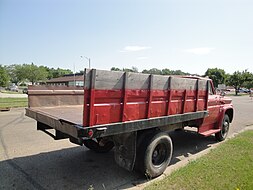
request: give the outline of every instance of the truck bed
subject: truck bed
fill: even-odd
[[[83,106],[81,105],[69,105],[71,106],[67,106],[49,107],[39,107],[27,108],[27,110],[28,110],[35,113],[40,113],[56,120],[62,120],[66,121],[75,125],[82,125],[83,121],[82,116],[83,118]]]
[[[95,137],[107,136],[117,134],[155,127],[159,127],[203,118],[207,115],[208,93],[208,80],[201,78],[184,78],[169,76],[150,75],[138,73],[104,71],[93,69],[92,70],[86,69],[84,73],[84,87],[70,86],[29,86],[28,91],[29,108],[27,108],[26,115],[33,118],[39,122],[57,130],[70,135],[75,138],[86,137],[91,134]]]

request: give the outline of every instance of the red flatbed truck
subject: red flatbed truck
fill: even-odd
[[[196,77],[178,77],[136,73],[105,71],[93,69],[85,69],[83,87],[51,86],[29,86],[28,91],[29,106],[26,110],[26,115],[37,120],[37,129],[42,131],[52,136],[55,140],[67,138],[73,143],[80,145],[84,145],[91,150],[102,153],[110,151],[114,146],[115,160],[118,165],[128,170],[137,170],[146,175],[152,177],[156,177],[162,174],[171,160],[173,149],[171,138],[169,137],[168,132],[176,129],[182,129],[187,126],[196,127],[198,132],[206,137],[215,134],[216,139],[220,141],[224,140],[228,134],[229,126],[233,119],[234,112],[231,99],[215,94],[214,88],[211,80],[206,78]],[[50,133],[51,129],[55,129],[55,134]]]

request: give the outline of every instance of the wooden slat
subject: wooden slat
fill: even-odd
[[[149,77],[149,91],[148,102],[147,117],[148,118],[150,118],[151,114],[151,107],[152,103],[153,91],[153,77],[152,73]]]
[[[199,78],[196,82],[197,86],[196,93],[195,108],[194,110],[197,111],[198,109],[199,93]]]
[[[167,111],[166,112],[168,116],[169,114],[170,108],[170,104],[172,96],[171,83],[171,77],[169,77],[168,80],[168,85],[167,89],[168,89],[167,104]]]
[[[91,71],[90,86],[90,94],[89,109],[89,125],[92,126],[94,125],[93,116],[94,118],[94,111],[95,95],[95,87],[96,73],[96,69],[92,69]]]
[[[184,90],[183,94],[183,98],[182,101],[183,99],[182,106],[182,113],[185,113],[185,108],[187,97],[187,90]]]
[[[124,72],[116,71],[107,71],[97,70],[96,73],[96,89],[104,90],[119,90],[123,89],[124,83]],[[131,73],[131,71],[128,75],[128,79],[129,83],[128,85],[128,89],[147,90],[149,89],[149,76],[148,74],[138,73]],[[196,90],[196,80],[198,79],[192,78],[188,78],[172,77],[171,85],[171,89],[179,90],[183,89],[192,90]],[[171,76],[153,75],[153,90],[167,90],[168,82],[168,78]],[[84,85],[85,89],[90,89],[90,77],[85,77],[85,83],[84,81],[85,87]],[[205,80],[204,78],[200,84],[199,82],[199,89],[201,90],[205,90],[206,86]],[[86,71],[85,69],[86,75],[86,76],[90,76],[91,70],[87,69]]]
[[[123,99],[122,103],[123,101],[122,108],[122,122],[127,121],[127,120],[126,116],[127,117],[125,113],[126,113],[127,100],[127,96],[128,80],[128,74],[126,71],[124,74],[124,83],[122,92],[123,94],[122,101]]]
[[[210,85],[209,81],[206,81],[206,91],[205,104],[205,109],[206,111],[208,107],[208,103],[209,91]]]

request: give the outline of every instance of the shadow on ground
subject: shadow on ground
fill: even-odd
[[[115,164],[114,159],[113,151],[105,154],[97,154],[82,147],[76,147],[50,152],[46,152],[35,155],[10,159],[0,162],[0,189],[82,189],[120,189],[130,187],[134,184],[144,180],[145,178],[137,173],[126,171]],[[212,144],[216,143],[214,137],[208,137],[206,138],[192,132],[176,131],[178,132],[171,132],[170,134],[174,144],[174,152],[171,164],[175,164],[183,158],[188,157],[201,151],[208,148]]]

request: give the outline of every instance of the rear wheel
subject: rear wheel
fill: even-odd
[[[229,116],[226,114],[225,113],[221,129],[221,131],[219,131],[219,132],[215,134],[215,137],[217,141],[221,141],[225,140],[226,136],[227,137],[229,129],[230,121]]]
[[[104,153],[108,152],[114,147],[114,143],[111,141],[106,139],[98,138],[96,139],[94,139],[84,140],[83,143],[87,148],[93,151],[100,153]]]
[[[139,152],[138,162],[136,162],[140,165],[138,167],[141,172],[149,177],[152,178],[156,177],[162,174],[165,170],[170,162],[172,155],[173,150],[172,146],[172,142],[171,139],[168,134],[163,132],[162,132],[157,133],[152,135],[150,135],[145,139],[143,139],[143,141],[140,145],[137,151],[137,156]]]

